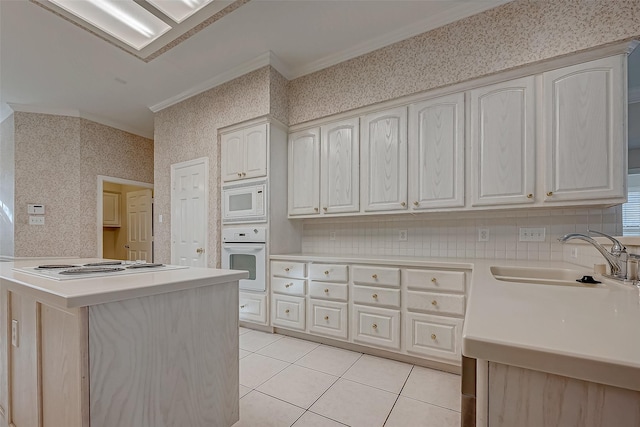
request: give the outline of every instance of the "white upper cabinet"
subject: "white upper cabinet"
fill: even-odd
[[[321,204],[323,213],[359,212],[359,120],[356,118],[321,126]]]
[[[288,209],[289,215],[310,215],[319,213],[320,173],[320,132],[319,127],[290,134],[288,150]]]
[[[544,202],[626,198],[625,183],[627,170],[625,159],[626,148],[625,144],[624,115],[626,98],[624,76],[624,56],[615,56],[543,73],[545,154],[546,164]]]
[[[362,142],[361,183],[363,191],[362,197],[364,212],[396,210],[407,210],[407,107],[400,107],[366,115],[362,120]]]
[[[221,135],[221,160],[222,178],[224,182],[266,176],[267,172],[267,133],[268,125],[265,123],[244,129]]]
[[[464,206],[464,92],[413,104],[409,108],[409,200],[411,208],[415,210]]]
[[[470,90],[470,111],[471,183],[472,205],[477,206],[534,203],[535,173],[535,77],[532,76]]]

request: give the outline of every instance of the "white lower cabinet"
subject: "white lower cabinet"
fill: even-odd
[[[248,321],[263,324],[267,324],[267,303],[265,294],[260,294],[240,292],[239,295],[239,319],[242,321]]]
[[[398,263],[383,264],[365,259],[359,263],[335,263],[336,258],[309,256],[308,261],[297,257],[290,260],[276,255],[271,263],[271,320],[274,327],[299,331],[309,334],[416,357],[456,366],[461,365],[461,338],[466,306],[467,271],[426,268]]]
[[[311,333],[329,336],[344,339],[348,339],[348,307],[347,303],[319,300],[309,298],[308,320],[309,330]]]
[[[272,311],[272,322],[274,326],[280,326],[298,330],[305,330],[305,298],[303,297],[288,296],[284,295],[274,295],[272,302],[273,306]]]
[[[396,349],[400,349],[400,311],[367,306],[353,305],[352,323],[353,337],[354,341],[370,344],[381,347]]]
[[[462,333],[463,319],[450,318],[409,312],[406,316],[405,329],[405,337],[406,347],[408,352],[432,357],[440,360],[455,361],[459,362],[461,358],[461,337]]]

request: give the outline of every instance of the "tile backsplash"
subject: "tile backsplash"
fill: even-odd
[[[564,248],[556,239],[567,233],[576,232],[584,233],[591,229],[614,235],[622,235],[622,208],[618,206],[604,209],[563,209],[518,211],[466,212],[439,214],[396,215],[308,220],[304,222],[302,247],[303,253],[327,253],[345,255],[375,255],[502,259],[563,260]],[[519,228],[545,228],[545,240],[541,242],[519,242]],[[489,229],[488,242],[479,241],[479,229]],[[406,241],[400,241],[400,235],[406,229]]]

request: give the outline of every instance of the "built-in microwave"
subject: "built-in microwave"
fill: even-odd
[[[222,190],[222,210],[223,214],[222,223],[228,223],[255,222],[267,222],[266,207],[266,181],[256,181],[248,183],[240,183],[224,186]]]

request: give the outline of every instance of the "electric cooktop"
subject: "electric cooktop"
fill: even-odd
[[[14,271],[30,274],[56,280],[66,280],[110,276],[119,276],[139,273],[163,271],[188,268],[188,266],[170,265],[132,261],[107,261],[85,264],[44,264],[34,267],[13,268]]]

